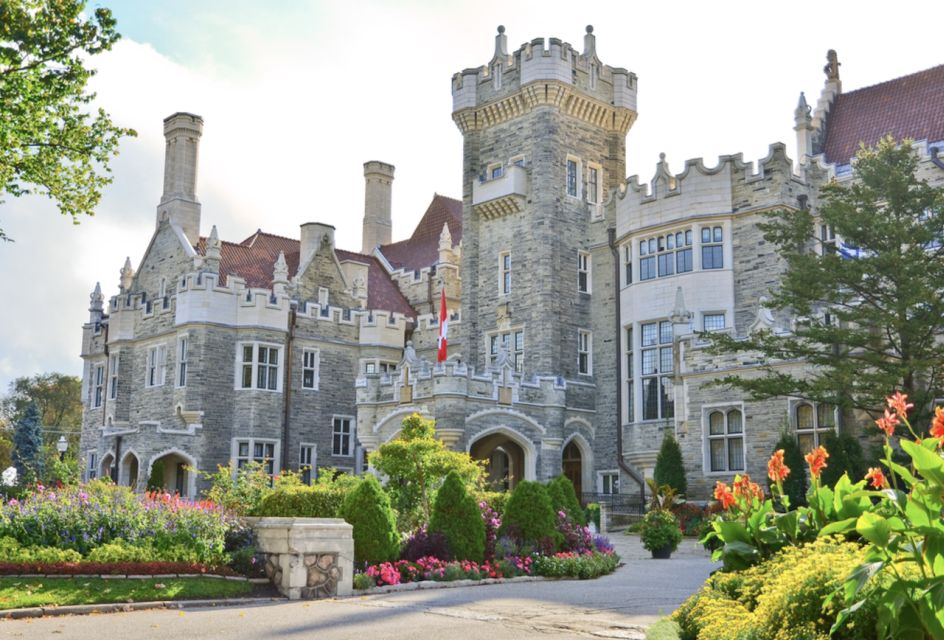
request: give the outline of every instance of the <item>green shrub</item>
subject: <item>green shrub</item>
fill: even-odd
[[[683,537],[678,521],[675,515],[669,511],[661,510],[652,510],[647,513],[642,522],[640,529],[641,540],[644,548],[650,551],[655,551],[670,545],[672,551],[676,550]]]
[[[442,533],[446,538],[451,558],[457,560],[471,560],[477,562],[483,562],[485,547],[485,528],[480,509],[474,497],[469,494],[461,477],[454,471],[450,471],[437,493],[429,528],[430,533]]]
[[[163,460],[158,460],[153,463],[149,477],[146,486],[146,491],[163,491],[164,487],[165,473],[165,469]]]
[[[356,573],[353,577],[353,588],[356,590],[365,590],[376,586],[376,582],[373,577],[369,576],[364,573]]]
[[[146,544],[131,545],[119,538],[111,542],[95,548],[88,553],[87,557],[88,561],[107,563],[142,562],[147,562],[159,560],[156,553],[150,545]]]
[[[345,520],[353,526],[353,535],[355,550],[355,560],[360,563],[364,562],[372,564],[396,560],[399,554],[400,542],[396,526],[396,519],[387,496],[374,476],[368,474],[355,490],[350,493],[345,500],[341,512]]]
[[[533,574],[539,576],[559,578],[570,577],[568,578],[590,579],[612,573],[620,563],[620,557],[614,553],[604,554],[595,551],[591,554],[581,554],[565,553],[548,556],[535,556],[533,563]]]
[[[335,518],[340,517],[342,507],[346,498],[357,484],[352,484],[350,488],[337,485],[320,485],[308,486],[304,485],[280,487],[267,494],[262,500],[256,512],[258,516],[269,517],[296,517]]]
[[[681,450],[672,433],[667,433],[663,439],[661,447],[657,457],[654,472],[654,479],[657,485],[670,485],[681,497],[687,493],[687,482],[683,462]]]
[[[822,438],[821,443],[829,453],[828,465],[822,470],[821,481],[824,485],[831,486],[835,484],[844,473],[848,473],[849,478],[857,480],[865,476],[868,470],[868,466],[865,462],[862,448],[858,440],[848,433],[837,434],[830,431]]]
[[[581,525],[586,525],[587,522],[585,514],[576,495],[575,489],[569,478],[561,475],[548,482],[547,486],[547,490],[551,503],[553,509],[555,513],[562,511],[572,520]]]
[[[215,473],[200,472],[201,477],[210,483],[210,488],[204,492],[206,499],[222,507],[225,511],[244,516],[255,516],[265,496],[272,491],[270,477],[261,462],[251,462],[236,470],[231,466],[219,465]]]
[[[783,492],[789,499],[791,507],[806,505],[807,477],[804,455],[799,446],[795,435],[788,432],[784,432],[774,447],[774,452],[783,449],[784,453],[784,464],[792,471],[783,482]],[[768,479],[768,491],[772,494],[772,481]]]
[[[503,516],[508,500],[511,496],[511,492],[480,491],[475,494],[477,502],[486,502],[497,514],[499,518]]]
[[[516,487],[507,503],[499,532],[499,536],[508,536],[525,545],[532,545],[552,551],[558,546],[560,535],[557,531],[555,514],[545,487],[540,483],[532,481],[520,481]]]
[[[15,538],[7,536],[0,538],[0,561],[14,563],[36,563],[49,564],[74,563],[82,560],[82,555],[72,549],[61,549],[53,547],[33,546],[22,547]]]

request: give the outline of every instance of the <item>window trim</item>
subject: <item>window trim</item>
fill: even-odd
[[[622,249],[623,271],[622,275],[623,279],[623,286],[628,286],[633,284],[633,269],[632,242],[628,242],[622,245]]]
[[[231,457],[230,457],[232,473],[235,475],[239,468],[239,461],[242,457],[239,454],[239,443],[244,442],[248,443],[249,454],[247,458],[243,458],[250,462],[256,461],[254,454],[254,449],[256,444],[273,444],[273,454],[271,459],[272,465],[272,477],[278,474],[281,469],[278,466],[281,459],[281,440],[274,438],[250,437],[233,437],[231,440]],[[263,455],[262,461],[269,459]]]
[[[86,482],[96,479],[98,476],[98,469],[97,450],[91,450],[87,452],[85,474]]]
[[[309,485],[313,484],[317,478],[317,443],[307,442],[300,442],[299,446],[298,469],[299,473],[303,478],[305,466],[309,468],[309,479],[307,483]],[[307,465],[303,465],[303,451],[310,448],[310,456]],[[305,484],[304,480],[301,481]]]
[[[166,343],[147,345],[146,350],[145,373],[145,388],[154,388],[163,386],[166,381]]]
[[[744,473],[748,468],[748,441],[746,423],[746,415],[743,402],[722,402],[702,405],[701,410],[702,414],[701,418],[703,455],[703,475],[713,477],[725,476],[729,477],[739,473]],[[722,439],[725,443],[725,464],[727,468],[729,459],[728,440],[732,437],[736,438],[737,434],[728,434],[728,416],[730,412],[736,410],[741,413],[741,428],[740,437],[742,444],[743,469],[728,469],[716,471],[711,471],[711,455],[710,444],[711,440]],[[724,417],[725,434],[721,435],[710,436],[710,415],[715,412],[721,412]]]
[[[710,312],[702,312],[702,331],[707,332],[721,331],[727,328],[726,321],[726,312],[722,311],[712,311]],[[708,317],[716,317],[720,315],[722,322],[722,326],[708,329],[706,321]]]
[[[524,325],[517,325],[504,330],[495,330],[485,333],[484,338],[485,341],[484,350],[488,366],[492,366],[494,361],[497,357],[497,353],[493,355],[491,348],[491,342],[493,336],[497,337],[508,336],[512,347],[509,352],[514,361],[514,369],[516,373],[522,373],[524,360],[526,351],[526,342],[527,338]],[[518,351],[515,339],[519,331],[521,334],[521,344],[522,348]]]
[[[187,385],[187,379],[189,372],[188,366],[190,345],[189,338],[189,334],[185,333],[177,336],[176,352],[177,360],[175,370],[175,388],[185,388]]]
[[[699,241],[700,269],[713,271],[718,270],[723,270],[725,262],[725,225],[719,223],[699,226]],[[720,264],[707,267],[705,265],[705,248],[720,248],[721,258]],[[707,243],[704,239],[704,234],[707,229],[711,240]],[[715,231],[720,230],[720,240],[715,240]]]
[[[638,377],[640,381],[641,399],[639,417],[638,422],[664,422],[675,418],[674,404],[675,350],[674,328],[670,319],[658,318],[639,322],[639,356]],[[646,418],[646,382],[652,379],[657,379],[657,418]],[[646,373],[643,365],[645,354],[649,351],[653,351],[655,359],[655,373]],[[673,370],[667,374],[662,370],[663,352],[666,348],[670,351],[673,361]],[[671,403],[671,415],[666,415],[667,411],[663,404],[663,385],[665,379],[669,379],[673,385],[671,394],[665,394],[667,407]],[[655,325],[655,342],[648,344],[643,344],[644,332],[644,326]],[[663,340],[664,336],[663,331],[665,325],[669,325],[670,340]]]
[[[634,327],[632,323],[623,326],[624,352],[625,361],[624,377],[624,381],[626,385],[626,409],[625,413],[621,412],[625,416],[626,424],[632,424],[635,420],[635,371],[636,371],[634,359],[635,350],[634,337]]]
[[[824,405],[829,406],[828,403],[822,403],[796,398],[791,398],[788,402],[790,426],[796,439],[798,447],[800,435],[812,435],[814,449],[822,444],[821,437],[831,430],[834,434],[838,434],[838,407],[832,405],[833,413],[833,425],[824,427],[820,426],[820,407]],[[810,429],[803,429],[801,434],[797,413],[798,409],[804,405],[810,406],[812,413],[812,421],[813,427]],[[801,451],[805,454],[809,451]]]
[[[578,275],[577,282],[577,288],[579,293],[592,294],[592,256],[591,252],[579,250],[577,260],[577,271]],[[581,275],[584,276],[583,288],[581,288]]]
[[[568,153],[565,159],[565,196],[581,200],[583,197],[583,164],[581,159]],[[570,163],[573,162],[575,167],[575,172],[573,178],[573,185],[574,189],[571,193],[571,184]]]
[[[118,375],[120,364],[120,350],[114,350],[109,356],[109,365],[108,398],[111,400],[116,400],[118,392]]]
[[[498,286],[499,296],[507,296],[511,295],[512,289],[512,284],[513,263],[510,251],[499,251],[498,270]],[[507,257],[507,269],[504,263]]]
[[[603,190],[603,168],[599,163],[591,162],[587,162],[587,202],[591,205],[601,205],[603,200],[602,194]],[[593,193],[593,181],[591,180],[594,170],[596,173],[596,194]]]
[[[501,179],[505,174],[503,162],[490,162],[486,167],[486,182]]]
[[[320,349],[315,347],[302,347],[302,369],[301,389],[308,391],[315,391],[319,390],[320,380]],[[312,371],[312,386],[306,386],[305,375],[308,370]],[[313,363],[311,367],[306,366],[306,358],[309,354],[313,355]]]
[[[577,367],[578,375],[592,376],[593,372],[592,351],[593,351],[592,338],[592,331],[583,329],[578,329],[577,352],[578,350]],[[581,370],[581,356],[585,356],[586,370]],[[581,344],[585,339],[586,345]]]
[[[93,381],[92,388],[92,406],[96,409],[101,408],[103,404],[105,396],[105,362],[97,363],[93,366],[93,372],[92,377]]]
[[[332,457],[339,458],[353,458],[356,450],[356,417],[351,415],[335,414],[332,417]],[[338,421],[348,421],[349,427],[349,453],[342,453],[335,453],[334,440],[336,434],[335,423]],[[339,433],[343,439],[344,434],[343,431]]]
[[[596,471],[596,487],[598,495],[619,495],[620,483],[620,473],[618,469],[604,469]],[[616,482],[615,491],[608,492],[604,492],[604,476],[616,476]]]
[[[283,392],[284,350],[284,345],[262,341],[237,341],[236,345],[235,364],[234,389],[240,391],[261,391],[271,393],[279,393]],[[258,376],[259,356],[258,352],[260,347],[278,350],[278,361],[276,367],[276,389],[258,387]],[[252,347],[252,354],[250,386],[246,386],[242,384],[245,363],[243,359],[244,349],[247,345]]]

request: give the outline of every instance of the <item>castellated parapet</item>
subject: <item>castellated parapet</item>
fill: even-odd
[[[636,119],[637,75],[624,69],[603,64],[596,54],[596,41],[592,27],[588,25],[582,53],[557,38],[538,38],[523,44],[512,54],[507,54],[507,38],[501,25],[498,29],[493,58],[488,64],[456,73],[452,78],[453,119],[463,132],[490,126],[516,117],[538,106],[551,106],[598,126],[626,133]]]

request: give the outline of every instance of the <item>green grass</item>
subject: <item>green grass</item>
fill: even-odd
[[[203,577],[191,578],[143,579],[114,579],[57,577],[32,579],[8,577],[0,577],[0,610],[26,607],[137,602],[178,599],[198,599],[242,596],[251,593],[253,586],[250,582]]]
[[[646,640],[679,640],[679,628],[677,624],[668,618],[663,618],[651,626],[647,631]]]

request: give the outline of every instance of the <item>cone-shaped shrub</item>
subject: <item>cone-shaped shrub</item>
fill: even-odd
[[[654,471],[654,479],[659,486],[668,485],[675,489],[680,496],[684,496],[687,491],[687,482],[682,457],[681,449],[672,434],[668,433],[664,438],[658,454]]]
[[[347,496],[342,508],[342,514],[345,520],[353,526],[353,535],[356,561],[374,564],[397,560],[399,553],[399,537],[396,526],[396,519],[387,496],[374,476],[367,474],[364,479],[354,491]]]
[[[551,540],[551,546],[556,546],[559,536],[557,531],[555,514],[546,489],[541,483],[530,481],[520,481],[514,490],[506,506],[499,535],[513,537],[523,544],[544,547]]]
[[[575,489],[570,479],[565,476],[558,476],[547,483],[547,492],[551,501],[552,507],[555,513],[562,511],[573,521],[582,525],[586,525],[586,515],[576,495]]]
[[[481,563],[484,559],[485,541],[485,529],[480,509],[474,497],[469,494],[461,477],[454,470],[447,475],[437,494],[429,527],[431,533],[441,533],[446,538],[451,558],[455,560],[470,560]]]

